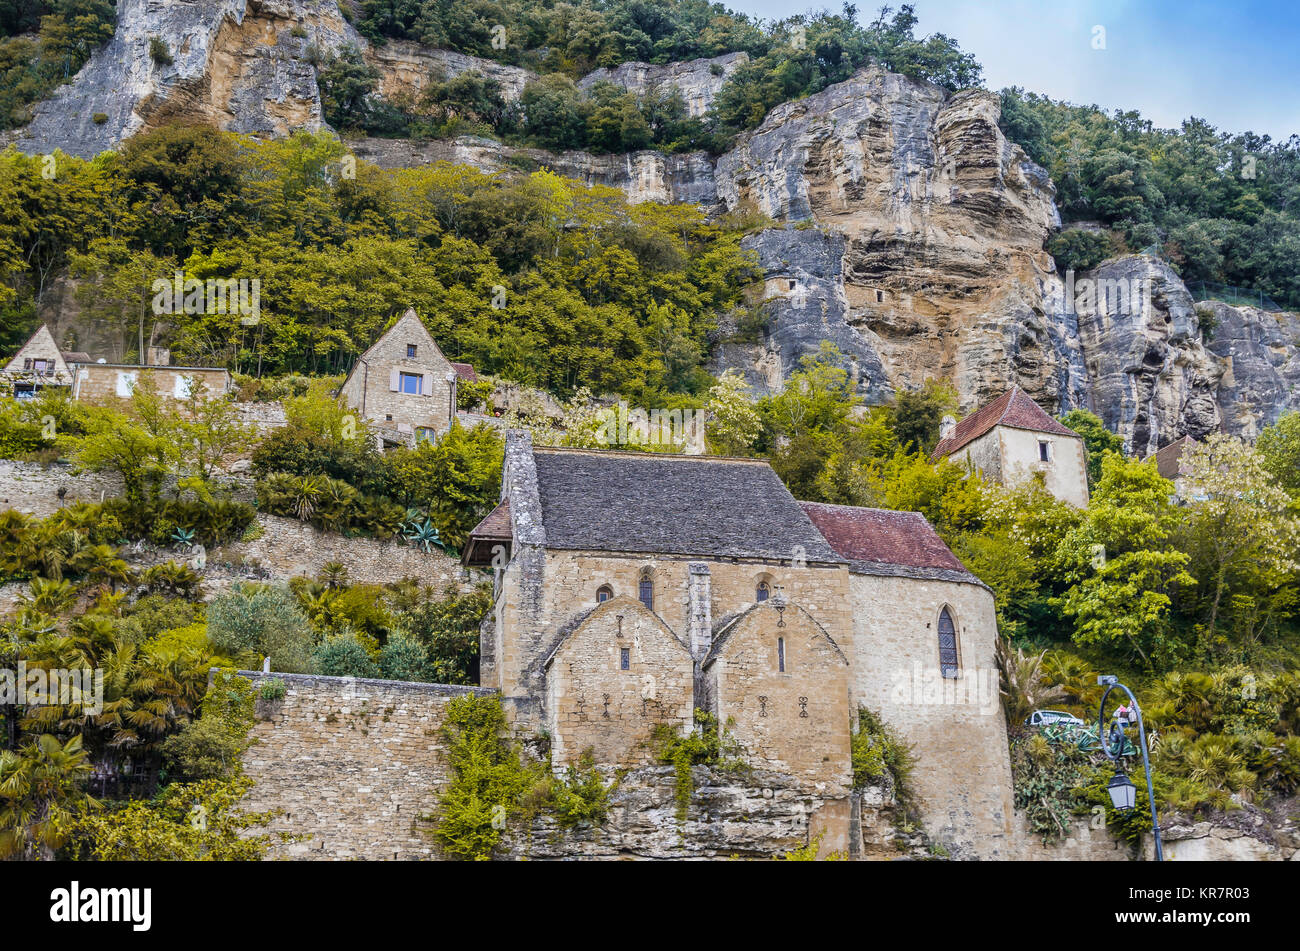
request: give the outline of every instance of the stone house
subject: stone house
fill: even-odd
[[[1186,495],[1186,486],[1183,469],[1183,454],[1188,447],[1199,442],[1193,437],[1185,435],[1163,447],[1143,461],[1155,460],[1156,467],[1160,476],[1174,483],[1174,498],[1183,500]]]
[[[72,385],[74,368],[78,365],[91,364],[92,360],[88,354],[78,351],[65,351],[60,349],[47,325],[43,324],[31,336],[7,363],[0,375],[12,388],[13,396],[17,399],[30,399],[38,395],[41,390],[50,387],[67,387]]]
[[[98,363],[76,365],[73,377],[71,394],[73,399],[100,404],[116,399],[128,399],[141,379],[151,381],[161,397],[168,400],[179,401],[187,399],[196,385],[211,398],[225,397],[233,394],[234,388],[230,372],[224,368],[212,367],[150,366]]]
[[[1086,452],[1082,438],[1049,415],[1016,385],[1009,391],[958,422],[947,416],[941,429],[941,438],[931,456],[932,462],[944,457],[965,462],[991,481],[1010,486],[1034,477],[1041,477],[1047,489],[1059,499],[1077,507],[1086,507],[1089,498]]]
[[[420,439],[436,439],[448,430],[457,415],[457,385],[459,380],[477,381],[477,377],[470,365],[448,361],[414,310],[409,308],[354,364],[339,393],[370,428],[381,448],[387,445],[411,445]]]
[[[764,460],[533,447],[527,433],[508,432],[500,504],[472,532],[462,555],[464,564],[493,570],[494,606],[480,631],[480,683],[499,690],[516,729],[548,732],[555,766],[571,763],[589,747],[606,766],[644,763],[647,742],[659,722],[691,724],[691,710],[709,710],[745,750],[750,764],[787,774],[845,817],[851,789],[850,745],[860,703],[876,711],[915,749],[923,765],[919,808],[925,823],[956,855],[1009,855],[1012,794],[1005,725],[994,678],[992,698],[975,690],[995,669],[996,625],[992,592],[966,571],[920,515],[798,503]]]

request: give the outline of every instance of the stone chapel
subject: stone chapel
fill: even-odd
[[[829,804],[846,801],[852,790],[850,744],[859,705],[876,712],[911,745],[918,761],[913,777],[927,831],[958,855],[989,857],[1012,854],[1012,784],[994,654],[997,634],[992,591],[967,571],[920,514],[797,502],[765,460],[534,447],[527,432],[509,432],[499,505],[473,530],[463,552],[464,564],[493,570],[494,607],[481,632],[481,685],[498,689],[516,727],[549,734],[554,767],[572,764],[589,747],[600,764],[634,766],[649,761],[648,739],[657,723],[692,729],[695,709],[711,711],[744,749],[750,764],[789,775]]]

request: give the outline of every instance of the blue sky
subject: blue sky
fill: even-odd
[[[1283,140],[1300,130],[1300,0],[1246,0],[1242,3],[1166,0],[915,0],[919,34],[944,31],[983,64],[986,85],[994,89],[1013,84],[1060,99],[1112,108],[1136,109],[1159,126],[1174,127],[1190,114],[1206,119],[1221,129],[1234,132],[1249,130]],[[810,7],[839,9],[840,1],[803,3],[799,0],[724,0],[729,7],[763,18],[779,18]],[[858,0],[859,20],[870,21],[881,3]],[[1105,29],[1105,49],[1092,48],[1097,25]]]

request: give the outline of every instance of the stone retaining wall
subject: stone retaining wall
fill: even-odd
[[[467,694],[489,695],[495,691],[472,687],[290,674],[240,671],[255,684],[271,676],[286,683],[286,696],[280,701],[259,701],[259,718],[251,733],[256,742],[244,757],[245,772],[256,784],[242,804],[250,811],[284,810],[269,828],[305,836],[303,841],[274,846],[273,857],[304,859],[420,859],[437,857],[435,844],[418,818],[434,809],[439,792],[450,779],[439,733],[449,700]]]

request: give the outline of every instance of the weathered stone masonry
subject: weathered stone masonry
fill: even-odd
[[[240,671],[256,685],[270,676],[282,680],[288,688],[283,701],[259,701],[259,718],[250,735],[257,741],[244,757],[245,772],[256,784],[242,804],[247,811],[284,810],[269,829],[307,836],[303,841],[275,846],[272,855],[298,859],[414,859],[438,857],[435,843],[418,819],[435,807],[439,791],[451,780],[440,734],[448,701],[464,694],[491,695],[496,691],[474,687],[290,674]]]

